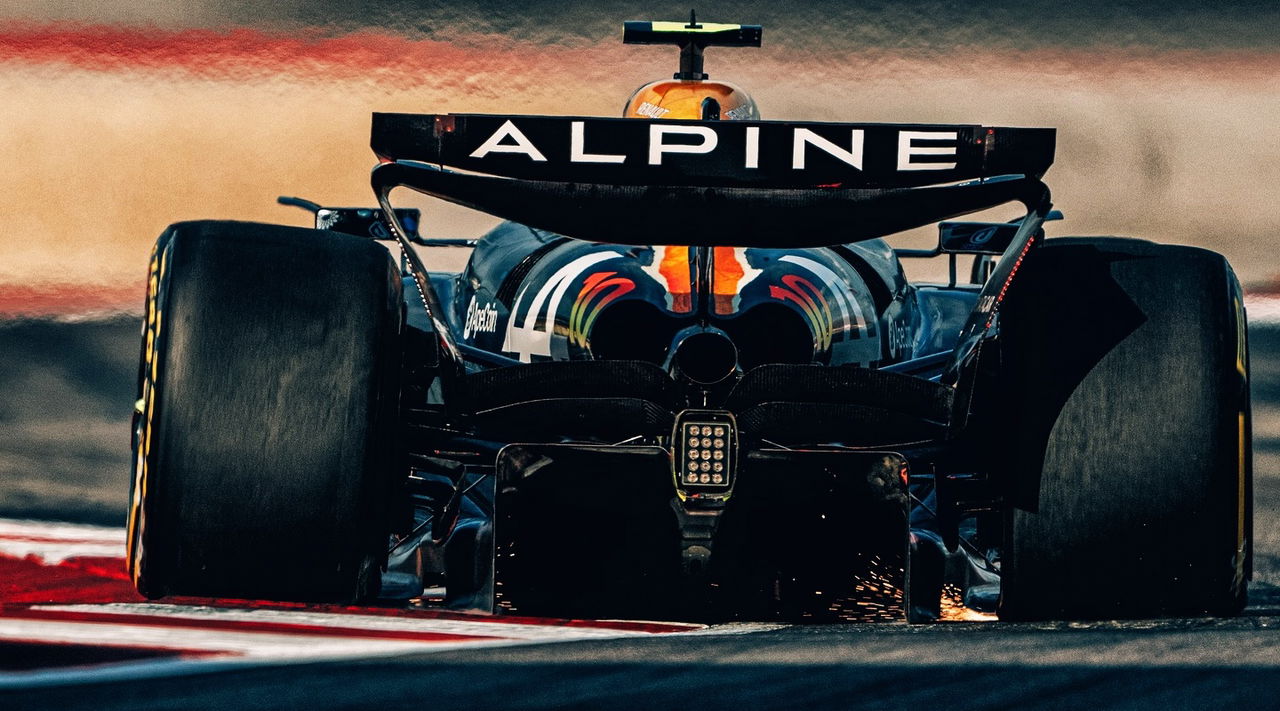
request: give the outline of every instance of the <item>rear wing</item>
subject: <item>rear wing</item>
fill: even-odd
[[[663,239],[674,244],[733,246],[822,246],[881,236],[1013,201],[1036,203],[1044,189],[1039,180],[1054,160],[1054,129],[922,124],[851,124],[752,121],[715,122],[531,116],[373,114],[372,148],[382,163],[373,172],[373,186],[379,198],[400,185],[498,216],[576,238],[627,244],[652,244],[655,220],[662,222]]]
[[[443,320],[440,302],[390,203],[390,191],[403,186],[503,218],[578,239],[633,245],[672,244],[706,247],[818,247],[870,239],[1016,201],[1028,208],[996,265],[961,336],[948,379],[973,359],[1013,276],[1051,208],[1048,188],[1039,180],[1054,160],[1054,129],[925,124],[861,124],[748,121],[690,121],[464,114],[432,115],[374,113],[371,144],[380,161],[371,176],[372,187],[400,242],[437,328],[444,358],[461,374],[463,356]]]

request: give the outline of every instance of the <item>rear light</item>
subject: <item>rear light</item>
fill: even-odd
[[[738,440],[735,421],[731,413],[711,410],[684,410],[677,418],[674,433],[673,472],[678,487],[682,492],[715,494],[727,492],[733,485]]]

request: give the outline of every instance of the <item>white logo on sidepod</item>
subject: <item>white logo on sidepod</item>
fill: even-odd
[[[465,319],[463,334],[464,339],[470,339],[474,333],[491,333],[496,331],[498,312],[491,302],[481,306],[477,304],[476,296],[473,296],[468,306]]]

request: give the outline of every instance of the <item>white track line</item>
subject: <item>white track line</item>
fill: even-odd
[[[31,556],[47,565],[57,565],[71,558],[84,557],[123,557],[125,553],[125,530],[119,529],[72,524],[5,520],[0,519],[0,554],[21,559]]]
[[[1245,299],[1245,306],[1249,323],[1253,325],[1273,325],[1280,324],[1280,295],[1247,295]]]
[[[103,623],[5,619],[0,622],[0,640],[158,649],[178,649],[223,653],[229,656],[169,658],[106,663],[94,666],[58,668],[18,672],[0,672],[0,690],[87,683],[98,681],[154,678],[274,664],[302,663],[387,657],[428,652],[437,652],[528,644],[528,641],[509,639],[465,640],[396,640],[214,630],[164,628]]]
[[[101,558],[120,558],[123,571],[124,550],[121,545],[84,543],[71,544],[41,541],[10,539],[0,539],[0,554],[19,559],[33,557],[45,565],[56,566],[70,559],[86,557]]]
[[[13,537],[35,537],[64,539],[70,541],[87,541],[105,543],[117,543],[123,546],[125,539],[125,532],[123,528],[97,526],[82,524],[25,520],[0,519],[0,538]]]
[[[349,660],[536,644],[659,636],[655,633],[591,628],[548,627],[526,624],[395,618],[268,610],[226,610],[210,608],[187,608],[167,618],[192,619],[192,627],[168,627],[100,622],[0,618],[0,640],[215,652],[228,655],[202,658],[167,658],[106,663],[102,665],[0,673],[0,689],[16,689],[110,681],[150,679],[269,665]],[[325,626],[451,634],[501,633],[505,636],[459,640],[402,640],[310,635],[305,632],[283,634],[270,632],[199,629],[199,620],[212,617],[222,621],[238,620],[296,624],[329,623]],[[745,634],[779,628],[771,624],[731,624],[707,628],[690,625],[690,630],[659,635]],[[68,605],[64,606],[39,606],[34,609],[102,613],[104,608],[114,608],[120,614],[138,615],[126,605]],[[163,609],[166,605],[138,605]]]
[[[231,653],[246,658],[272,658],[298,660],[331,657],[373,656],[402,653],[443,646],[454,648],[468,647],[474,644],[501,640],[396,640],[283,633],[201,629],[197,627],[154,627],[143,625],[121,625],[112,623],[31,619],[4,619],[0,627],[0,639],[29,641],[36,640],[46,643],[115,646],[151,649],[173,649]]]
[[[535,641],[600,639],[649,636],[704,630],[704,625],[672,623],[654,623],[671,626],[671,631],[651,631],[562,625],[559,621],[549,620],[547,624],[509,622],[497,617],[468,620],[405,616],[364,615],[358,613],[318,612],[264,608],[251,609],[195,606],[158,603],[111,603],[105,604],[44,605],[32,606],[35,610],[132,616],[138,615],[191,621],[194,628],[204,621],[225,621],[307,625],[375,631],[396,631],[450,634]]]
[[[531,644],[642,637],[660,634],[703,634],[716,630],[698,624],[654,623],[664,628],[649,630],[567,625],[556,619],[543,624],[478,616],[473,619],[423,617],[409,612],[402,616],[288,609],[215,607],[154,603],[32,604],[30,616],[16,611],[9,617],[0,617],[0,641],[118,647],[217,653],[208,657],[165,657],[16,672],[0,672],[0,689],[154,678],[255,666],[366,658]],[[51,566],[75,557],[123,557],[125,532],[121,529],[48,522],[0,520],[0,555],[35,558]],[[339,636],[306,630],[252,629],[253,623],[320,627],[344,631]],[[472,639],[390,639],[377,636],[389,632],[467,636]],[[61,613],[105,616],[93,620],[41,619],[39,613]],[[730,625],[720,633],[740,634],[774,627]],[[119,615],[119,623],[105,618]],[[242,622],[247,629],[233,628]]]
[[[103,622],[75,622],[0,618],[0,640],[189,650],[227,653],[203,658],[167,658],[106,663],[101,665],[0,673],[0,690],[170,677],[272,665],[349,660],[462,650],[650,636],[739,635],[778,629],[780,624],[732,623],[663,634],[586,628],[538,628],[534,625],[437,620],[398,620],[417,622],[445,623],[432,630],[415,624],[410,631],[438,631],[442,633],[465,634],[472,629],[517,628],[506,638],[431,641],[375,639],[356,637],[311,636],[304,633],[283,634],[115,624]],[[85,610],[107,606],[41,606],[37,609]],[[352,616],[332,615],[330,622],[346,626]],[[310,613],[293,613],[288,621],[301,623]],[[550,633],[545,635],[529,634],[539,629]],[[219,619],[239,618],[219,615]]]

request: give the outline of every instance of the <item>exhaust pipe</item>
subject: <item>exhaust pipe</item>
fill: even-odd
[[[699,330],[685,335],[677,341],[671,361],[671,369],[674,374],[700,385],[713,385],[726,379],[736,370],[738,361],[737,348],[727,334],[718,330]]]

